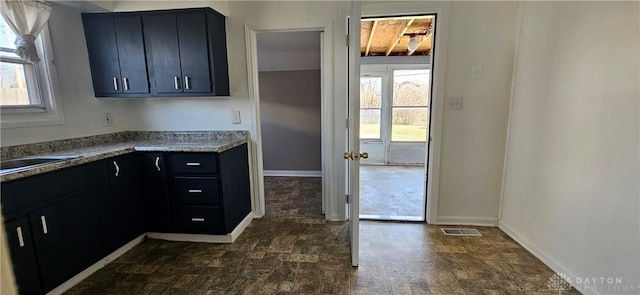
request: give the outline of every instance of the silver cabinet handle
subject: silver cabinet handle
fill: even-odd
[[[116,161],[113,161],[113,162],[115,169],[115,176],[117,177],[119,174],[120,169]]]
[[[129,83],[128,78],[124,77],[123,78],[123,84],[124,90],[129,90]]]
[[[202,165],[198,162],[188,162],[187,161],[186,166],[199,166]]]
[[[191,79],[187,76],[184,77],[185,81],[185,89],[187,90],[191,89],[190,80]]]
[[[118,87],[118,82],[117,77],[113,77],[113,85],[115,90],[119,90]]]
[[[205,218],[192,218],[190,219],[194,222],[204,222],[205,220]]]
[[[24,247],[25,244],[24,243],[23,235],[21,227],[17,227],[16,229],[18,238],[19,246],[20,247]]]
[[[188,192],[191,193],[202,193],[202,190],[198,189],[189,189]]]
[[[43,233],[46,234],[48,233],[48,229],[46,219],[44,215],[40,217],[42,226]]]
[[[174,76],[174,85],[176,90],[179,89],[180,89],[180,85],[179,78],[178,76]]]
[[[160,160],[159,156],[157,156],[155,161],[155,165],[157,169],[157,171],[161,171],[161,169],[159,165],[159,158]]]

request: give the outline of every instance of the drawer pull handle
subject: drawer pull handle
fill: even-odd
[[[19,246],[20,247],[24,247],[25,244],[24,243],[23,235],[21,227],[17,227],[16,229],[18,238]]]
[[[160,160],[159,155],[157,158],[156,156],[155,165],[157,169],[157,171],[161,171],[159,164],[159,158]]]
[[[202,193],[202,190],[198,189],[189,189],[188,192],[191,193]]]
[[[43,233],[46,234],[48,233],[48,229],[46,219],[44,215],[40,217],[42,226]]]
[[[199,166],[202,164],[198,162],[188,162],[187,161],[186,166]]]
[[[205,220],[205,218],[192,218],[190,219],[194,222],[204,222]]]
[[[113,163],[115,167],[115,176],[117,177],[119,174],[120,169],[116,161],[113,161]]]
[[[124,77],[122,78],[123,82],[124,90],[128,91],[129,89],[129,83],[128,78]]]
[[[118,91],[119,90],[118,87],[118,82],[117,77],[113,77],[113,82],[114,90]]]

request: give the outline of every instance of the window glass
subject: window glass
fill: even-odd
[[[38,89],[38,83],[34,66],[29,64],[25,64],[14,52],[15,47],[14,43],[16,36],[4,19],[0,16],[0,106],[42,106],[42,101]]]
[[[421,69],[415,70],[393,70],[393,77],[392,117],[391,132],[391,141],[416,142],[425,142],[427,137],[429,108],[429,77],[430,71],[427,69]]]
[[[429,96],[429,70],[394,70],[393,106],[428,106]]]
[[[382,94],[382,77],[372,77],[367,76],[361,77],[360,90],[360,139],[381,139],[381,116]]]

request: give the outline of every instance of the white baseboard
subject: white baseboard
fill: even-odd
[[[157,239],[173,241],[199,242],[214,243],[231,243],[235,241],[246,228],[250,223],[253,219],[253,214],[251,211],[236,227],[231,233],[224,235],[193,234],[167,233],[161,233],[151,232],[147,233],[147,236],[152,239]]]
[[[522,235],[520,234],[514,229],[501,221],[497,227],[505,233],[529,252],[540,260],[555,272],[559,274],[564,274],[568,276],[571,280],[571,282],[575,282],[577,276],[569,270],[563,266],[549,255],[539,248],[537,247]],[[571,285],[577,290],[584,292],[584,291],[578,288],[580,287],[573,284]],[[594,290],[588,290],[593,294],[601,294]]]
[[[56,295],[61,294],[70,289],[94,273],[122,255],[134,247],[142,242],[146,238],[146,233],[136,238],[130,242],[126,244],[107,256],[76,275],[62,284],[47,293],[47,295]]]
[[[297,170],[264,170],[263,172],[263,176],[277,176],[282,177],[280,176],[291,177],[322,177],[322,171]]]
[[[438,216],[435,224],[442,225],[462,225],[483,226],[496,227],[498,224],[498,218],[478,217],[456,216]]]

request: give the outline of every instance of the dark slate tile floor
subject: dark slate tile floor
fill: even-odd
[[[348,230],[346,222],[326,222],[321,212],[321,182],[319,178],[265,177],[266,216],[255,220],[233,244],[216,244],[162,241],[148,239],[69,290],[66,294],[489,294],[560,294],[547,286],[553,272],[532,255],[496,228],[478,228],[483,237],[445,237],[436,226],[406,223],[361,222],[361,239],[360,264],[357,269],[350,266]],[[561,294],[578,294],[572,289]]]

